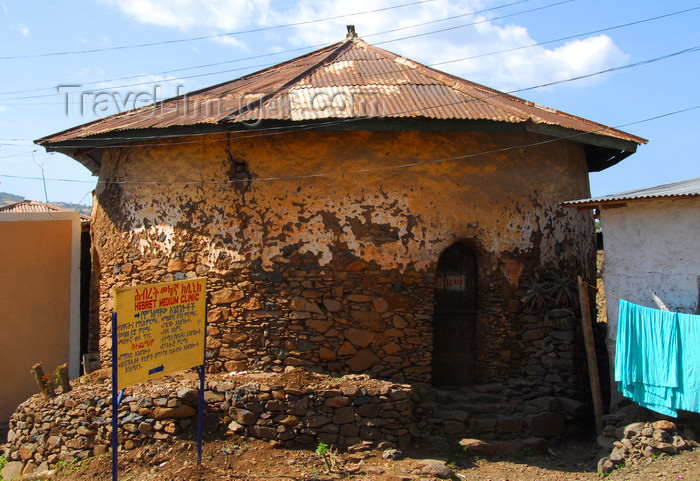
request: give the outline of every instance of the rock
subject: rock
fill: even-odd
[[[332,326],[332,322],[330,321],[314,319],[310,319],[306,321],[306,326],[321,333],[327,332]]]
[[[621,461],[626,458],[625,457],[627,453],[625,449],[623,448],[619,448],[615,447],[612,451],[609,456],[610,460],[616,463],[617,463]]]
[[[677,435],[675,435],[672,440],[673,446],[679,450],[683,450],[688,449],[691,447],[681,436]]]
[[[611,472],[615,469],[615,465],[613,461],[611,461],[609,457],[604,457],[599,460],[597,467],[597,472],[600,474],[607,474]]]
[[[301,312],[312,312],[318,314],[323,314],[322,309],[314,302],[309,301],[305,298],[300,296],[295,296],[290,303],[290,309],[294,311]]]
[[[387,312],[389,308],[389,303],[388,305],[387,301],[382,298],[378,297],[373,297],[372,299],[372,303],[374,308],[377,312],[382,313]]]
[[[548,444],[546,440],[547,439],[535,437],[529,437],[522,440],[521,442],[524,449],[527,448],[534,452],[541,453],[546,451],[548,447]]]
[[[467,456],[486,456],[486,457],[495,455],[497,449],[493,445],[487,442],[477,439],[467,438],[460,440],[459,444],[463,447],[464,451]]]
[[[29,475],[34,474],[38,466],[37,464],[31,461],[28,461],[22,470],[22,473],[23,477],[27,477]]]
[[[245,409],[238,409],[236,413],[236,421],[241,424],[247,426],[253,425],[257,421],[259,414],[250,411]]]
[[[33,459],[34,454],[37,450],[37,444],[22,444],[19,449],[19,454],[21,461],[27,461]]]
[[[147,422],[141,422],[138,426],[138,430],[140,434],[146,435],[153,431],[153,426]]]
[[[518,433],[522,430],[523,426],[523,419],[520,417],[508,417],[499,419],[496,424],[496,428],[500,434],[509,434]]]
[[[624,438],[633,438],[641,433],[645,426],[645,422],[636,422],[638,423],[633,423],[626,426],[623,431]]]
[[[228,430],[238,433],[245,431],[245,427],[235,421],[233,421],[228,424]]]
[[[644,440],[643,443],[654,448],[666,453],[671,454],[677,454],[678,452],[677,448],[671,444],[654,440]]]
[[[542,338],[546,335],[545,334],[544,330],[540,329],[532,329],[524,332],[521,336],[521,340],[524,341],[531,341]]]
[[[613,448],[613,443],[616,441],[615,438],[604,436],[598,436],[597,438],[597,442],[599,446],[603,448],[608,450]]]
[[[427,464],[421,469],[421,474],[430,476],[434,476],[441,479],[452,479],[455,475],[454,471],[443,463],[435,461]]]
[[[660,420],[653,423],[652,425],[654,429],[667,431],[673,433],[677,433],[678,429],[676,424],[670,421],[664,420]]]
[[[242,291],[238,290],[233,290],[228,288],[224,288],[211,294],[211,302],[216,305],[221,304],[230,304],[241,299],[245,297],[245,295]]]
[[[481,393],[499,393],[503,391],[504,387],[503,383],[495,382],[496,383],[483,384],[474,386],[474,390]]]
[[[336,424],[340,424],[353,423],[355,420],[355,409],[351,406],[347,406],[349,407],[344,407],[336,409],[335,414],[332,421]]]
[[[530,432],[532,436],[541,437],[554,437],[562,435],[565,429],[565,419],[563,415],[559,413],[551,412],[533,416],[530,421]]]
[[[398,460],[402,459],[404,456],[403,452],[399,450],[395,449],[387,449],[383,451],[382,456],[383,459]]]
[[[371,350],[367,349],[362,349],[353,356],[347,363],[351,370],[357,372],[361,372],[367,370],[381,361]]]
[[[11,461],[2,469],[1,474],[1,478],[5,481],[11,481],[20,477],[22,473],[23,463],[18,461]]]
[[[187,418],[194,415],[196,411],[193,407],[183,404],[177,407],[157,407],[153,409],[152,414],[153,418],[159,420],[171,418],[180,419]]]
[[[337,300],[328,298],[322,300],[322,302],[326,310],[333,313],[335,312],[339,312],[343,310],[343,306],[341,302]]]
[[[197,403],[199,398],[199,393],[198,389],[194,389],[185,387],[183,387],[176,392],[177,397],[184,402],[189,403]]]
[[[345,333],[345,338],[352,343],[358,347],[365,347],[369,346],[374,339],[375,334],[372,332],[365,329],[361,329],[349,328]]]
[[[565,413],[571,416],[576,417],[581,417],[588,409],[587,404],[579,401],[563,397],[560,397],[559,400]]]

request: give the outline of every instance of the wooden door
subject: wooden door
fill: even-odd
[[[434,386],[460,386],[474,384],[476,380],[475,357],[477,303],[477,269],[475,253],[465,244],[454,244],[443,252],[438,262],[436,273],[434,291],[433,352],[432,377]]]

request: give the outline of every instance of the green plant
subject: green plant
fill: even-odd
[[[319,442],[319,443],[316,449],[316,454],[320,456],[321,456],[325,463],[329,472],[331,471],[331,465],[329,457],[329,446],[323,442]]]
[[[523,455],[529,457],[534,455],[535,454],[533,450],[529,447],[525,446],[527,447],[523,447],[522,452]]]
[[[321,456],[325,456],[329,451],[329,446],[323,442],[319,442],[319,443],[316,449],[316,454],[320,455]]]
[[[3,478],[1,472],[4,467],[8,464],[8,460],[2,455],[0,455],[0,481],[3,481]]]
[[[577,283],[575,278],[571,275],[559,272],[552,272],[548,274],[549,293],[552,301],[555,307],[570,307],[575,305],[577,297]]]
[[[535,278],[532,278],[528,284],[526,293],[521,300],[525,305],[525,309],[530,312],[534,311],[538,311],[546,307],[550,299],[550,285]]]
[[[329,474],[335,472],[339,472],[338,467],[338,463],[339,459],[336,451],[335,451],[328,445],[320,441],[316,449],[316,454],[322,457],[327,468]]]

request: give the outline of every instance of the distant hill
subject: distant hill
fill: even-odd
[[[87,205],[78,204],[62,202],[50,202],[49,204],[58,208],[69,210],[73,210],[78,211],[86,216],[90,216],[91,211],[91,207]],[[0,207],[12,204],[26,200],[25,198],[21,196],[3,192],[0,192]]]
[[[1,192],[0,193],[0,207],[4,206],[25,200],[24,197],[12,194]]]

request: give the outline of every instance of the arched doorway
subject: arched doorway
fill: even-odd
[[[476,255],[466,244],[458,243],[449,247],[441,254],[437,266],[434,290],[434,303],[432,379],[435,386],[458,386],[474,384],[476,380],[475,353],[477,305],[477,270]]]

